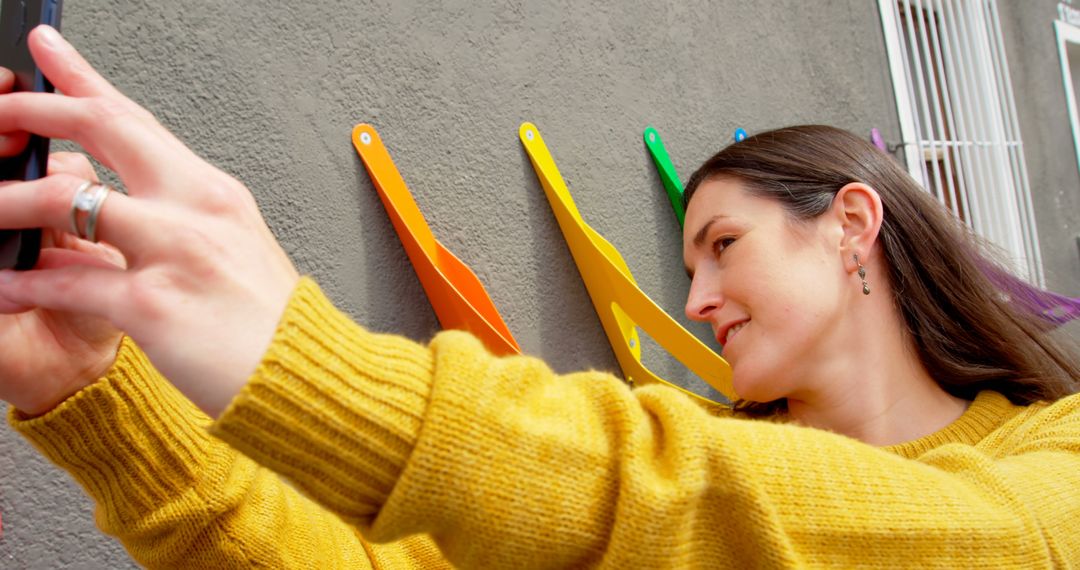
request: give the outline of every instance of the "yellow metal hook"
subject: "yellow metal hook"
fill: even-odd
[[[731,381],[731,369],[727,362],[711,350],[668,315],[637,287],[628,267],[614,246],[584,222],[537,128],[532,123],[523,123],[519,130],[519,135],[552,208],[624,375],[630,384],[664,383],[700,398],[706,399],[659,378],[641,363],[641,351],[637,328],[641,327],[665,349],[706,382],[728,398],[735,399]]]

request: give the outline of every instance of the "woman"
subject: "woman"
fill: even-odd
[[[146,566],[239,567],[422,566],[441,564],[490,568],[565,567],[881,566],[1066,565],[1080,561],[1080,538],[1071,526],[1080,509],[1080,399],[1075,358],[1049,340],[1037,318],[1004,302],[965,236],[886,158],[851,136],[829,129],[791,129],[762,134],[720,152],[690,180],[683,256],[693,278],[687,313],[711,324],[734,369],[741,412],[703,407],[673,390],[654,385],[630,391],[613,377],[596,372],[557,376],[535,358],[493,358],[468,334],[445,331],[428,346],[366,331],[334,308],[310,279],[300,278],[263,223],[249,194],[238,182],[203,162],[96,74],[55,31],[39,27],[30,38],[36,60],[64,95],[0,95],[0,133],[32,132],[76,141],[123,178],[131,196],[97,191],[86,159],[61,154],[44,180],[0,187],[0,228],[47,227],[54,235],[36,271],[0,274],[0,311],[10,314],[0,326],[0,396],[12,403],[11,423],[53,461],[69,471],[98,503],[98,522]],[[77,239],[92,220],[105,246]],[[310,500],[279,482],[274,473],[290,478]],[[774,422],[735,417],[770,413]]]

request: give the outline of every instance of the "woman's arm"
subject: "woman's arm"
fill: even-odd
[[[418,568],[446,566],[434,544],[426,537],[415,537],[387,547],[369,545],[354,529],[280,481],[278,476],[249,460],[206,432],[210,420],[161,378],[133,343],[126,339],[120,350],[116,364],[107,376],[41,417],[27,419],[13,409],[9,418],[13,426],[52,461],[69,472],[97,503],[97,521],[102,530],[120,540],[136,562],[151,568]]]
[[[558,377],[538,360],[521,357],[494,359],[470,335],[444,332],[428,347],[362,330],[331,306],[312,281],[304,280],[294,294],[269,351],[252,380],[213,427],[213,431],[250,456],[290,478],[311,497],[363,529],[375,540],[391,540],[417,532],[431,533],[451,561],[462,568],[605,567],[900,566],[940,567],[1067,564],[1080,558],[1080,538],[1073,528],[1080,506],[1080,414],[1075,397],[1036,414],[1034,407],[977,445],[945,444],[913,460],[831,433],[788,425],[717,417],[674,391],[652,386],[631,392],[613,377],[595,372]]]
[[[492,359],[470,336],[448,333],[426,348],[395,338],[370,335],[336,312],[310,284],[297,287],[297,272],[262,220],[254,200],[240,182],[207,164],[96,73],[55,31],[38,27],[28,38],[37,63],[62,94],[0,94],[0,134],[29,132],[75,141],[120,176],[130,194],[107,193],[95,235],[124,253],[126,267],[106,267],[73,257],[27,272],[0,271],[0,314],[41,310],[97,317],[128,333],[179,390],[214,416],[233,403],[215,430],[240,450],[294,480],[307,494],[382,541],[429,531],[451,559],[466,566],[504,567],[606,565],[613,567],[774,564],[884,565],[1046,564],[1078,557],[1078,537],[1065,526],[1080,513],[1074,401],[1061,402],[1055,423],[1027,433],[1028,449],[1005,438],[993,442],[1005,455],[966,446],[944,446],[914,462],[829,433],[794,427],[714,418],[689,400],[663,389],[645,388],[632,393],[613,378],[599,373],[556,377],[541,363],[526,358]],[[43,227],[62,232],[70,228],[71,203],[85,179],[67,174],[5,185],[0,195],[0,228]],[[227,469],[225,491],[247,480]]]

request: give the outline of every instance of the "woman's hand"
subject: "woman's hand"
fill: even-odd
[[[62,94],[19,93],[0,95],[0,134],[32,133],[76,142],[120,177],[130,194],[110,193],[97,219],[97,237],[122,252],[127,268],[83,262],[44,265],[26,272],[0,271],[0,314],[42,310],[103,318],[132,337],[161,372],[199,406],[212,415],[220,413],[259,364],[299,275],[264,223],[250,193],[241,183],[203,161],[160,125],[149,113],[128,99],[101,77],[55,30],[42,26],[32,31],[29,41],[36,63]],[[73,196],[87,177],[57,171],[38,181],[14,183],[0,187],[0,228],[44,227],[60,232],[69,231]]]
[[[105,320],[89,315],[35,308],[29,311],[11,315],[0,314],[0,397],[28,415],[40,415],[99,378],[111,367],[122,335]],[[38,268],[57,268],[73,264],[123,268],[124,260],[120,253],[104,244],[93,244],[59,231],[46,229]],[[92,165],[84,156],[70,153],[56,153],[49,158],[48,171],[50,175],[66,174],[96,181]],[[0,149],[0,157],[19,152],[17,144]],[[0,71],[0,93],[7,93],[11,87]]]
[[[121,334],[103,319],[39,308],[14,315],[0,315],[0,397],[28,415],[40,415],[104,374],[114,361]],[[76,263],[106,267],[123,267],[123,257],[115,250],[103,244],[93,244],[64,233],[47,229],[42,236],[43,245],[39,267],[46,268]],[[66,174],[92,180],[97,180],[91,163],[83,156],[71,153],[56,153],[49,158],[48,174]],[[24,132],[10,137],[0,137],[0,158],[20,153],[27,140]],[[15,78],[8,70],[0,70],[0,94],[10,93]]]

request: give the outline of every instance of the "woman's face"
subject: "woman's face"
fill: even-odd
[[[824,215],[807,222],[795,222],[777,201],[745,193],[742,182],[725,177],[700,184],[687,209],[684,231],[684,260],[692,281],[685,312],[690,319],[709,323],[726,359],[732,365],[734,388],[741,399],[764,402],[786,397],[798,397],[813,390],[829,360],[830,349],[842,348],[833,326],[839,321],[845,287],[849,286],[839,250],[843,232],[832,216]]]

